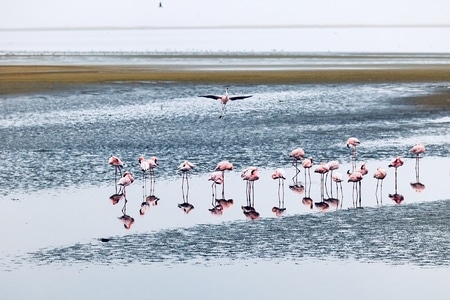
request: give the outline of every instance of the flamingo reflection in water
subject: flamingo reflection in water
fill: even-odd
[[[325,201],[324,203],[324,194],[325,184],[324,182],[325,174],[329,172],[329,166],[325,163],[321,163],[321,165],[317,166],[314,171],[316,173],[320,174],[321,178],[320,188],[321,194],[321,198],[320,202],[315,202],[315,206],[320,210],[326,210],[330,207],[329,206]]]
[[[397,171],[399,167],[403,166],[404,162],[402,158],[399,155],[397,158],[392,161],[391,162],[388,167],[392,167],[395,168],[395,190],[394,194],[390,194],[388,195],[396,204],[400,204],[404,201],[404,197],[400,194],[398,192],[398,188],[397,190],[398,184],[397,180],[398,178]]]
[[[118,217],[118,219],[122,222],[125,229],[129,230],[134,223],[135,222],[134,218],[127,214],[126,211],[127,205],[127,201],[125,201],[122,210],[122,216]]]
[[[247,218],[254,220],[259,219],[260,214],[255,210],[254,203],[254,182],[259,179],[258,167],[248,167],[241,173],[241,178],[246,181],[246,195],[247,201],[246,206],[240,206],[244,214]]]
[[[178,207],[184,211],[187,214],[192,210],[194,209],[194,206],[188,202],[189,192],[189,180],[188,173],[192,170],[194,169],[194,164],[186,160],[182,163],[181,163],[177,170],[181,172],[182,172],[182,185],[181,190],[182,188],[183,203],[179,204],[178,203]],[[186,187],[186,192],[185,189],[185,185]]]
[[[380,167],[378,167],[374,174],[373,178],[377,179],[376,194],[377,205],[379,203],[378,199],[378,195],[380,195],[380,202],[382,205],[383,185],[383,181],[387,174],[386,170]],[[380,188],[380,193],[378,193],[378,189]]]
[[[158,205],[159,198],[154,194],[155,184],[155,176],[154,172],[155,168],[159,165],[157,157],[151,157],[150,159],[146,159],[142,156],[140,156],[138,161],[139,161],[140,168],[143,174],[143,179],[142,177],[143,183],[142,187],[143,189],[143,201],[140,208],[139,212],[141,216],[145,215],[145,214],[151,206],[155,206]],[[146,174],[149,173],[149,194],[147,194]]]
[[[419,161],[421,157],[420,155],[424,153],[425,151],[425,147],[421,144],[418,143],[410,149],[410,152],[416,155],[415,174],[416,175],[414,183],[410,183],[411,187],[417,192],[421,192],[425,189],[425,185],[419,181]]]
[[[272,208],[272,212],[274,212],[276,216],[280,217],[284,214],[286,210],[285,206],[284,197],[284,182],[286,178],[285,175],[285,170],[281,168],[277,168],[271,176],[273,180],[278,180],[278,207],[276,207],[276,206]]]

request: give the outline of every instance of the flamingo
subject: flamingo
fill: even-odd
[[[281,216],[285,211],[286,210],[284,206],[284,180],[286,179],[285,174],[285,170],[281,168],[277,168],[272,175],[271,174],[272,179],[277,180],[278,178],[278,199],[279,207],[274,207],[272,208],[272,212],[274,212],[276,216]]]
[[[253,212],[255,212],[254,205],[254,182],[259,179],[258,167],[249,167],[245,169],[244,169],[242,173],[241,174],[241,178],[246,181],[247,205],[246,208],[244,211],[244,215],[248,217],[254,216]]]
[[[296,170],[296,172],[292,179],[293,179],[294,184],[297,184],[297,177],[300,172],[300,170],[298,167],[298,161],[301,161],[303,158],[305,154],[304,150],[301,148],[297,148],[293,150],[292,151],[289,156],[293,158],[293,164]]]
[[[202,95],[198,96],[201,97],[213,99],[218,100],[221,102],[222,106],[222,112],[220,117],[218,118],[223,118],[225,114],[225,107],[228,101],[232,100],[230,101],[245,99],[251,97],[252,97],[252,95],[242,96],[236,96],[230,97],[228,93],[228,87],[226,87],[225,90],[225,95],[210,95],[212,94],[206,95]]]
[[[134,179],[129,171],[125,171],[122,176],[117,183],[117,184],[119,187],[120,185],[119,194],[123,194],[126,203],[127,201],[125,189],[125,188],[130,185],[134,182]]]
[[[410,149],[410,152],[416,155],[416,163],[415,167],[416,173],[416,180],[418,184],[419,180],[419,178],[418,180],[419,174],[419,163],[420,155],[424,153],[425,152],[425,148],[422,144],[418,143]]]
[[[121,174],[119,175],[122,176],[122,170],[124,166],[123,162],[116,156],[112,155],[108,160],[108,164],[114,167],[114,179],[116,194],[117,192],[117,174]]]
[[[356,147],[360,145],[360,141],[357,138],[353,137],[349,137],[347,141],[346,145],[349,149],[351,146],[352,150],[351,152],[352,158],[352,172],[356,167]]]
[[[377,203],[378,205],[378,189],[380,185],[381,191],[380,190],[381,199],[381,205],[382,203],[382,196],[383,192],[382,191],[382,187],[383,181],[387,174],[386,170],[380,167],[378,167],[374,174],[373,178],[377,179],[376,195]]]
[[[347,171],[348,177],[348,182],[353,182],[353,192],[352,194],[354,199],[355,192],[356,190],[357,198],[356,202],[355,199],[353,200],[354,204],[355,205],[358,201],[359,198],[359,207],[361,207],[361,181],[363,178],[363,176],[361,172],[360,171],[356,171],[350,172],[350,170]],[[359,189],[359,194],[358,191],[358,187]],[[358,186],[355,185],[358,184]]]
[[[387,166],[390,167],[394,167],[395,169],[395,193],[397,193],[397,169],[404,164],[404,163],[403,159],[399,156],[398,156]]]
[[[308,170],[309,181],[311,182],[310,170],[313,165],[313,159],[314,158],[310,157],[305,159],[302,161],[302,166],[305,170],[304,169],[305,175],[305,185],[306,183],[306,170]]]
[[[182,187],[183,199],[185,203],[188,202],[189,186],[188,176],[188,172],[189,172],[194,169],[194,164],[186,160],[182,162],[177,169],[178,171],[182,172]],[[187,190],[185,194],[184,189],[185,183],[186,181],[186,186]]]
[[[335,160],[327,162],[327,165],[329,169],[329,173],[327,171],[325,179],[325,185],[326,185],[328,174],[330,173],[330,181],[331,199],[333,196],[333,190],[332,192],[333,187],[332,183],[333,171],[339,169],[340,165],[339,161]],[[325,187],[325,191],[327,190]],[[328,196],[328,191],[327,194]]]
[[[336,190],[338,200],[339,198],[339,192],[338,185],[340,188],[341,193],[340,208],[342,208],[343,199],[343,195],[342,182],[343,181],[342,174],[338,172],[334,172],[332,176],[332,180],[336,183]]]
[[[222,205],[220,204],[216,204],[216,185],[219,184],[223,184],[223,172],[221,171],[214,171],[210,176],[208,180],[213,182],[212,183],[211,188],[212,186],[212,206],[213,206],[209,211],[214,215],[222,215],[223,209]]]
[[[329,172],[329,167],[327,164],[323,163],[320,164],[322,165],[317,166],[315,170],[314,171],[315,173],[319,173],[321,176],[321,202],[323,202],[324,198],[324,175]]]
[[[224,198],[224,179],[225,171],[229,171],[233,170],[233,164],[226,160],[225,160],[218,163],[215,169],[215,171],[219,171],[222,172],[222,198]]]
[[[149,160],[145,160],[143,156],[140,156],[138,160],[143,177],[142,178],[143,197],[144,200],[146,196],[145,192],[146,188],[146,182],[145,175],[150,169],[150,162]]]

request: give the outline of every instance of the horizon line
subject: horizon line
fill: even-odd
[[[449,28],[450,24],[433,24],[429,23],[417,24],[410,24],[404,23],[406,24],[291,24],[255,25],[225,25],[203,26],[196,25],[182,26],[76,26],[54,27],[22,27],[0,28],[0,31],[20,32],[21,31],[64,31],[69,30],[78,31],[101,30],[111,30],[115,31],[124,30],[187,30],[220,29],[314,29],[337,28]]]

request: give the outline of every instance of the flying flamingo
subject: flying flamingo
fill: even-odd
[[[381,205],[382,203],[382,194],[383,196],[382,187],[383,181],[387,174],[386,170],[380,167],[379,166],[375,172],[373,177],[377,179],[376,195],[377,203],[378,205],[378,189],[380,185],[380,191]]]
[[[123,162],[116,156],[112,155],[108,160],[108,164],[114,167],[114,176],[115,190],[117,195],[117,174],[121,174],[119,175],[122,176],[122,170],[124,166]]]
[[[244,96],[236,96],[230,97],[228,93],[228,87],[226,87],[225,91],[225,95],[210,95],[212,94],[206,95],[202,95],[198,96],[201,97],[213,99],[218,100],[221,102],[222,106],[222,112],[220,117],[218,118],[223,118],[225,114],[225,107],[228,101],[232,100],[230,101],[245,99],[251,97],[252,97],[252,95]]]
[[[186,160],[180,164],[177,170],[181,172],[182,172],[182,185],[183,203],[179,204],[178,203],[178,207],[184,211],[187,214],[192,210],[194,209],[194,206],[188,202],[189,191],[188,172],[190,172],[194,167],[194,165],[190,162]],[[187,190],[185,194],[184,187],[186,181]]]
[[[284,213],[286,209],[284,206],[284,180],[286,179],[285,174],[285,170],[281,168],[277,168],[272,175],[271,174],[272,179],[277,180],[278,178],[278,202],[279,206],[278,207],[274,207],[272,208],[272,212],[274,212],[276,216],[280,216]]]
[[[254,182],[259,179],[258,167],[249,167],[245,169],[244,170],[241,175],[241,178],[246,181],[247,206],[242,207],[244,215],[250,218],[251,219],[255,219],[259,217],[259,213],[257,213],[254,207]]]
[[[352,164],[352,170],[353,172],[356,167],[356,147],[360,145],[360,141],[356,138],[355,137],[352,137],[348,138],[346,145],[348,148],[352,148],[351,154]]]
[[[218,163],[215,169],[215,171],[219,171],[222,172],[222,198],[224,198],[224,179],[225,171],[229,171],[233,170],[233,164],[226,160],[225,160]]]
[[[301,148],[297,148],[293,150],[292,151],[289,156],[293,159],[293,161],[292,163],[296,170],[296,172],[292,179],[294,183],[294,185],[297,184],[297,177],[300,172],[300,170],[298,167],[298,161],[301,161],[303,158],[305,154],[304,150]]]
[[[347,171],[348,177],[348,182],[352,182],[353,184],[353,194],[352,192],[353,198],[353,202],[354,206],[358,207],[357,204],[359,201],[359,207],[361,207],[361,181],[363,178],[363,176],[360,171],[356,171],[350,172],[350,170]],[[356,201],[355,198],[355,193],[357,196]]]

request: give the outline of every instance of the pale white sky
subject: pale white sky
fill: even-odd
[[[0,0],[0,29],[27,28],[94,27],[177,26],[228,26],[293,25],[444,25],[450,26],[450,0],[374,0],[370,1],[356,0],[275,0],[271,1],[261,0],[162,0],[163,8],[157,7],[160,1],[150,0],[79,0],[75,1],[53,0]]]

